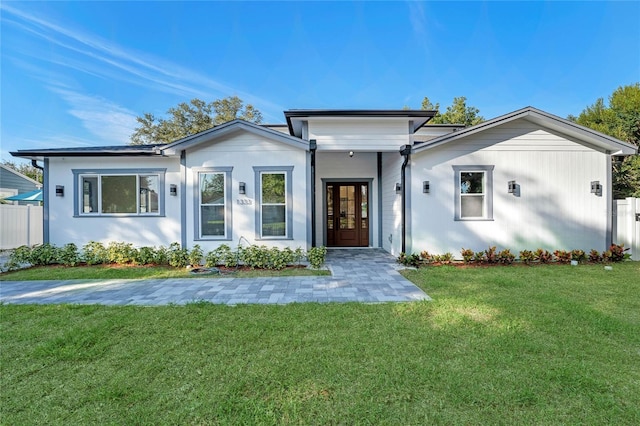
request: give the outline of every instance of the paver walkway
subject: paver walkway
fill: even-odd
[[[381,249],[329,249],[327,256],[327,264],[333,276],[277,277],[253,278],[210,278],[118,280],[29,281],[25,282],[5,281],[0,282],[0,303],[61,303],[123,305],[151,305],[182,304],[199,301],[230,305],[243,304],[284,304],[296,302],[361,302],[370,303],[432,300],[423,291],[400,275],[394,258]]]

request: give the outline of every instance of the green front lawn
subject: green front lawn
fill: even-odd
[[[0,305],[0,366],[1,370],[0,419],[3,424],[602,424],[639,424],[640,412],[640,262],[626,262],[606,272],[602,266],[549,266],[458,269],[451,267],[428,268],[405,273],[435,300],[400,304],[316,304],[220,306],[199,303],[185,306],[141,307]]]
[[[39,266],[0,274],[0,281],[60,280],[81,279],[146,279],[224,277],[246,278],[263,277],[330,275],[328,270],[315,270],[303,268],[293,268],[278,270],[270,270],[262,269],[258,270],[242,269],[236,270],[232,268],[225,270],[219,275],[203,275],[191,274],[186,268],[174,268],[167,266],[129,266],[107,265],[98,265],[94,266],[78,266],[74,267],[56,266]]]

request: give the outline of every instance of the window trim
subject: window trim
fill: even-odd
[[[83,217],[81,218],[101,217],[165,217],[165,182],[166,168],[130,168],[126,169],[72,169],[73,179],[73,195],[74,213],[73,217]],[[83,188],[81,181],[83,177],[97,177],[100,182],[102,176],[136,176],[136,185],[139,185],[140,176],[147,176],[150,175],[158,175],[158,212],[154,213],[148,212],[140,213],[139,193],[136,195],[137,199],[136,213],[103,213],[99,210],[94,213],[83,213],[81,205],[83,199],[82,192]],[[99,198],[101,198],[101,188],[99,183]]]
[[[193,182],[192,186],[194,205],[194,241],[231,241],[233,236],[232,233],[233,227],[232,204],[232,173],[233,167],[193,167]],[[225,232],[223,236],[202,236],[200,217],[201,213],[200,206],[200,173],[219,173],[224,175],[224,201],[225,203],[224,208]]]
[[[493,221],[493,175],[494,165],[470,165],[466,166],[452,166],[454,173],[454,221]],[[461,216],[461,193],[460,189],[461,183],[460,174],[464,172],[485,172],[485,199],[483,207],[485,214],[483,217],[473,217],[469,218]]]
[[[255,196],[256,200],[255,213],[255,240],[267,240],[271,241],[276,240],[293,240],[293,201],[292,178],[292,173],[295,166],[253,166],[255,180],[254,181],[256,192]],[[261,177],[263,173],[283,173],[285,176],[285,232],[285,236],[262,236],[262,192]]]

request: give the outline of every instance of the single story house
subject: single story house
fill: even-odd
[[[285,110],[286,125],[261,125],[235,120],[167,144],[18,150],[11,155],[32,160],[45,168],[45,241],[58,245],[72,242],[80,246],[90,241],[127,241],[139,246],[179,243],[188,248],[198,243],[206,252],[220,245],[254,244],[283,247],[379,247],[395,255],[404,252],[452,253],[458,258],[461,247],[479,251],[493,245],[517,252],[524,249],[605,249],[611,242],[612,215],[611,168],[614,157],[637,154],[637,147],[537,109],[527,107],[471,127],[427,124],[436,111],[414,110]]]

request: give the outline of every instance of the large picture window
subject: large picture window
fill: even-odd
[[[146,170],[142,173],[133,173],[122,170],[108,170],[96,171],[74,170],[75,182],[75,200],[74,215],[79,216],[135,215],[163,215],[163,202],[164,170]]]
[[[292,201],[292,173],[293,167],[253,167],[256,174],[256,187],[258,192],[256,214],[256,238],[261,239],[291,239],[293,226],[292,223],[293,218]]]
[[[230,240],[232,236],[231,175],[232,167],[213,167],[211,168],[194,168],[194,185],[195,203],[194,207],[195,217],[195,240]]]
[[[455,220],[490,220],[493,218],[492,203],[492,176],[493,166],[453,166],[455,175]]]

